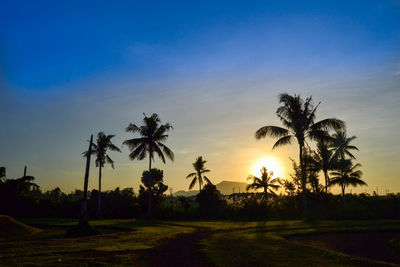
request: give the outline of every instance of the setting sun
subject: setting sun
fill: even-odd
[[[283,171],[283,167],[281,165],[280,161],[273,157],[262,157],[255,162],[251,168],[251,174],[256,176],[259,177],[260,175],[260,171],[263,166],[267,168],[268,171],[272,171],[274,174],[274,178],[280,177],[282,178]]]

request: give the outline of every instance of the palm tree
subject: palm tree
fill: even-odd
[[[154,154],[158,155],[164,163],[166,162],[164,154],[172,161],[174,160],[174,153],[163,143],[168,137],[167,132],[174,128],[168,123],[162,125],[160,119],[157,114],[153,113],[149,118],[144,113],[143,124],[144,125],[138,126],[134,124],[130,123],[126,129],[126,131],[134,134],[138,133],[140,137],[126,140],[122,143],[128,146],[131,151],[128,157],[132,160],[144,160],[148,155],[149,159],[149,172],[151,172],[152,161],[154,161]],[[151,217],[151,193],[152,192],[148,191],[149,195],[149,200],[147,215],[149,217]]]
[[[103,166],[104,168],[105,163],[109,163],[114,170],[114,162],[107,154],[107,150],[121,152],[121,150],[110,141],[116,135],[105,135],[104,132],[99,132],[97,138],[96,143],[93,143],[92,154],[96,156],[95,164],[99,169],[99,185],[98,196],[97,217],[100,218],[102,214],[101,209],[101,187],[102,171]],[[82,154],[86,157],[89,151],[86,151]]]
[[[357,164],[353,165],[353,162],[350,160],[343,160],[338,163],[338,165],[337,170],[331,172],[331,180],[330,184],[332,185],[336,185],[337,184],[341,186],[343,199],[344,201],[345,194],[345,190],[347,186],[353,186],[355,187],[359,185],[361,186],[364,185],[368,185],[361,179],[362,177],[362,171],[357,169],[362,166],[360,165],[362,164]]]
[[[319,171],[319,170],[323,172],[325,180],[325,192],[328,193],[329,179],[329,174],[328,172],[334,168],[335,162],[334,153],[329,147],[329,146],[328,142],[324,141],[318,141],[317,146],[317,150],[313,153],[309,159],[311,164]]]
[[[277,109],[276,113],[278,117],[282,122],[285,128],[274,126],[265,126],[256,131],[255,135],[256,139],[265,138],[267,135],[279,138],[277,142],[274,144],[273,149],[285,145],[290,144],[296,139],[299,146],[299,158],[301,173],[303,204],[303,211],[306,218],[308,214],[307,206],[306,189],[306,172],[303,157],[304,148],[306,143],[306,139],[317,140],[328,140],[329,136],[328,131],[332,129],[339,130],[344,128],[344,122],[334,118],[330,118],[315,122],[316,116],[316,112],[318,105],[314,107],[312,103],[312,97],[308,97],[305,101],[298,95],[291,96],[291,95],[285,93],[280,95],[279,96],[279,101],[282,105]]]
[[[199,185],[199,191],[200,193],[202,188],[203,182],[203,178],[207,183],[211,184],[211,181],[203,174],[210,172],[210,170],[206,169],[205,168],[205,163],[208,161],[204,160],[203,160],[202,156],[199,156],[193,164],[193,169],[194,167],[195,172],[193,172],[188,175],[187,175],[186,179],[193,177],[193,179],[191,183],[190,184],[189,189],[192,189],[196,183],[197,181]]]
[[[282,180],[281,185],[282,183],[283,188],[284,188],[286,193],[290,196],[293,196],[294,195],[296,190],[296,186],[294,182],[287,180]]]
[[[350,159],[356,159],[356,157],[349,151],[352,150],[360,150],[355,146],[350,144],[355,138],[356,140],[356,136],[347,137],[346,131],[344,130],[339,130],[341,131],[336,131],[336,132],[332,137],[332,142],[331,147],[335,150],[334,157],[340,160],[344,160],[347,155]]]
[[[266,167],[262,167],[260,171],[261,171],[261,178],[251,175],[248,176],[247,180],[252,180],[252,183],[246,186],[246,190],[254,189],[253,190],[263,189],[264,197],[264,201],[266,204],[268,197],[268,193],[273,194],[271,195],[276,195],[274,191],[280,188],[281,179],[279,178],[273,178],[273,173],[272,171],[268,172]]]
[[[6,175],[6,168],[4,167],[0,167],[0,182]]]

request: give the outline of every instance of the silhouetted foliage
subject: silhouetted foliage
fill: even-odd
[[[224,206],[225,202],[221,197],[221,193],[217,190],[215,185],[209,183],[204,186],[204,187],[196,197],[196,201],[199,203],[200,213],[203,218],[218,218],[221,214],[220,212]]]
[[[122,151],[110,141],[116,135],[106,135],[102,132],[99,132],[97,138],[96,143],[92,143],[92,154],[96,156],[95,164],[99,169],[99,187],[98,192],[99,192],[98,196],[97,217],[102,217],[101,198],[101,189],[102,173],[102,169],[105,163],[109,163],[114,170],[114,162],[107,153],[107,149],[108,150],[119,152]],[[88,151],[83,152],[83,157],[87,157]]]
[[[351,150],[360,150],[355,146],[350,144],[355,138],[356,140],[356,136],[348,137],[347,136],[346,132],[343,128],[343,130],[337,131],[336,132],[332,137],[331,147],[334,149],[334,157],[338,160],[342,160],[346,158],[347,155],[350,159],[356,159],[356,158],[351,152]]]
[[[199,185],[199,192],[201,192],[202,186],[204,182],[203,183],[203,179],[209,184],[211,184],[211,181],[203,174],[210,172],[210,170],[206,169],[205,166],[206,160],[203,160],[202,156],[199,156],[193,164],[193,169],[194,167],[195,172],[193,172],[188,175],[187,175],[186,179],[194,177],[193,178],[193,179],[189,186],[189,189],[192,189],[196,183],[196,181]]]
[[[6,168],[4,167],[0,167],[0,182],[5,176],[6,178]]]
[[[296,139],[299,146],[299,159],[301,172],[301,176],[303,200],[304,215],[307,216],[307,205],[306,184],[307,180],[303,157],[306,139],[309,139],[317,141],[322,140],[329,140],[330,138],[328,131],[332,129],[337,130],[344,128],[344,122],[334,118],[330,118],[315,122],[317,106],[312,105],[312,97],[308,97],[305,101],[298,95],[291,96],[291,95],[285,93],[280,95],[279,96],[279,101],[282,105],[277,109],[276,114],[281,121],[285,128],[274,126],[264,126],[257,130],[255,134],[256,139],[264,138],[268,135],[275,138],[276,137],[280,139],[274,144],[273,149],[277,148],[277,147],[290,144]]]
[[[154,168],[149,171],[145,171],[143,172],[141,180],[144,186],[140,186],[139,195],[139,199],[142,207],[150,211],[151,215],[153,207],[156,211],[164,197],[163,196],[164,192],[168,191],[168,186],[163,183],[163,171],[155,168]]]
[[[174,128],[168,123],[162,124],[157,114],[153,113],[149,118],[144,113],[143,125],[140,127],[134,124],[130,123],[126,129],[126,131],[134,134],[137,133],[141,136],[138,138],[129,139],[124,141],[123,144],[128,146],[131,151],[128,157],[132,160],[138,159],[139,160],[143,160],[148,154],[149,160],[149,172],[152,170],[151,166],[154,159],[154,154],[156,154],[162,159],[163,163],[166,163],[164,153],[170,160],[174,161],[174,153],[163,143],[168,137],[167,132]],[[152,198],[149,194],[147,216],[151,218],[151,210],[152,212],[151,204]]]
[[[271,194],[272,196],[276,196],[275,192],[274,191],[278,190],[280,187],[280,183],[281,179],[279,177],[277,178],[273,178],[273,173],[272,171],[268,172],[266,167],[262,167],[260,171],[261,172],[261,176],[260,178],[253,175],[248,175],[250,176],[246,179],[252,181],[252,183],[246,186],[246,190],[257,190],[261,189],[263,190],[263,194],[264,202],[266,205],[268,198],[268,194]]]
[[[362,166],[360,165],[362,164],[353,164],[352,160],[347,160],[343,159],[338,163],[335,171],[331,172],[331,185],[340,185],[342,191],[342,195],[344,198],[345,194],[345,191],[346,187],[350,186],[367,185],[362,179],[362,171],[357,169]]]

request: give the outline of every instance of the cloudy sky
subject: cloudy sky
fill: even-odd
[[[202,1],[198,3],[165,1],[79,1],[5,1],[0,3],[0,97],[1,131],[0,165],[7,167],[7,177],[14,178],[22,176],[24,165],[44,191],[58,186],[66,192],[83,187],[84,161],[80,154],[87,148],[89,135],[100,131],[116,135],[113,142],[120,146],[125,139],[134,137],[123,130],[131,122],[139,124],[145,114],[158,113],[163,122],[170,122],[174,127],[166,144],[175,152],[176,160],[165,165],[157,158],[154,165],[164,170],[166,183],[175,190],[186,189],[190,182],[184,179],[191,170],[191,164],[199,154],[206,158],[212,182],[217,183],[223,180],[244,181],[261,157],[276,158],[281,164],[281,174],[284,178],[290,170],[290,157],[296,158],[299,149],[294,145],[272,151],[273,139],[255,140],[254,132],[263,125],[281,125],[275,115],[279,93],[312,95],[316,103],[320,102],[317,118],[336,117],[346,121],[348,134],[358,136],[354,144],[360,148],[356,159],[363,165],[364,179],[370,185],[352,192],[371,192],[378,187],[379,193],[400,191],[400,119],[400,1]],[[122,147],[123,153],[109,153],[116,163],[115,170],[107,166],[102,184],[105,189],[134,187],[137,191],[142,171],[147,167],[147,162],[129,161],[127,147]],[[92,168],[90,188],[96,187],[96,171]]]

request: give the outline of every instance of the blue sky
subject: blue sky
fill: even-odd
[[[253,161],[266,154],[279,157],[286,167],[290,164],[288,157],[296,155],[296,146],[271,152],[273,140],[255,141],[252,135],[260,126],[279,123],[274,114],[277,107],[277,95],[282,92],[299,93],[304,96],[313,95],[316,101],[322,101],[319,118],[335,116],[347,121],[349,134],[358,136],[357,143],[361,150],[359,156],[370,187],[383,186],[400,192],[399,166],[399,145],[397,141],[400,88],[400,1],[204,1],[196,3],[183,2],[95,1],[2,1],[0,8],[0,108],[2,119],[0,165],[6,165],[10,177],[18,176],[24,164],[28,165],[44,190],[59,185],[66,191],[81,187],[83,163],[79,155],[84,149],[89,134],[101,131],[117,134],[117,145],[130,136],[123,131],[130,122],[139,122],[143,113],[157,112],[163,120],[171,122],[175,127],[169,142],[177,154],[177,160],[164,166],[167,184],[177,189],[187,188],[185,178],[196,155],[203,155],[208,161],[216,182],[223,180],[244,180]],[[110,179],[105,178],[105,188],[137,186],[144,162],[129,162],[126,147],[123,154],[114,156],[117,161],[116,170],[108,172]]]

